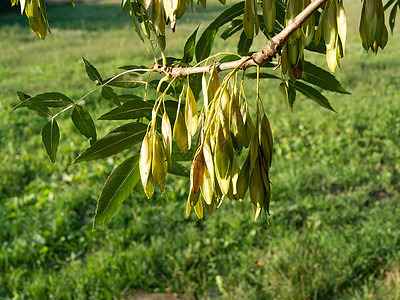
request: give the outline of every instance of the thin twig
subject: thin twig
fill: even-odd
[[[263,66],[266,62],[270,61],[279,54],[289,38],[297,29],[301,27],[304,22],[323,4],[329,0],[314,0],[300,13],[292,20],[292,22],[279,33],[269,40],[266,46],[261,50],[255,53],[251,56],[244,56],[238,60],[230,62],[221,63],[216,67],[218,72],[234,69],[240,67],[240,69],[244,70],[250,67],[259,66]],[[213,65],[200,66],[196,67],[168,67],[158,64],[153,64],[152,69],[160,73],[164,73],[169,76],[174,77],[185,77],[190,74],[205,73],[211,73]]]

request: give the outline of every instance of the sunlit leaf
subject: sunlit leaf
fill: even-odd
[[[289,84],[294,86],[294,88],[321,106],[325,108],[335,112],[335,111],[331,106],[327,98],[324,96],[318,91],[312,87],[303,83],[299,81],[296,81],[295,85],[289,82]]]
[[[120,106],[121,105],[120,100],[116,93],[115,93],[111,87],[107,86],[103,86],[101,93],[104,99],[113,101],[116,105]]]
[[[79,131],[79,132],[87,138],[92,140],[92,142],[95,142],[97,136],[96,131],[95,124],[90,114],[86,110],[86,109],[78,105],[75,105],[74,109],[73,109],[71,114],[71,118],[75,126]]]
[[[31,98],[25,100],[19,103],[14,109],[17,109],[23,107],[29,107],[27,108],[34,107],[64,107],[73,104],[73,101],[68,98],[68,97],[61,93],[55,92],[47,92],[49,93],[45,93],[37,95]]]
[[[195,47],[196,35],[199,27],[196,28],[196,29],[187,40],[184,47],[184,52],[183,57],[181,61],[184,63],[189,63],[193,60],[195,49]]]
[[[116,168],[112,172],[106,181],[97,204],[96,212],[94,218],[93,230],[95,230],[100,224],[103,229],[106,224],[115,214],[122,203],[129,195],[133,190],[137,183],[139,182],[140,176],[138,164],[139,160],[139,154],[127,159]]]
[[[238,46],[238,53],[242,54],[246,54],[248,53],[253,41],[253,39],[248,39],[244,31],[242,31],[242,32],[239,39]]]
[[[142,85],[144,82],[141,77],[141,76],[132,72],[121,75],[114,79],[110,81],[107,85],[116,87],[129,88],[136,88]],[[107,79],[106,81],[110,80],[111,79]]]
[[[60,134],[58,125],[55,119],[51,119],[43,128],[41,133],[44,146],[49,157],[52,162],[55,163],[56,156],[60,138]]]
[[[323,89],[343,94],[350,94],[342,85],[336,78],[334,75],[311,63],[304,60],[304,65],[301,79],[319,87]]]
[[[82,59],[85,65],[86,72],[90,80],[100,84],[102,83],[102,79],[99,73],[95,67],[87,60],[83,57],[82,58]]]
[[[104,158],[118,153],[136,144],[140,143],[143,139],[146,133],[147,129],[147,124],[139,123],[129,123],[121,126],[116,129],[100,139],[90,147],[84,151],[75,159],[73,163],[76,163]]]
[[[52,117],[51,111],[45,106],[41,106],[37,105],[38,106],[27,106],[29,107],[27,108],[36,114],[41,117]],[[20,91],[17,91],[17,94],[20,100],[23,101],[31,98],[29,95]]]
[[[101,116],[99,119],[104,120],[116,120],[135,119],[145,117],[150,119],[152,114],[153,104],[147,101],[139,100],[131,100],[125,102],[120,106]]]

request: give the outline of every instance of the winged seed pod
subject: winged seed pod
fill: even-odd
[[[187,152],[190,146],[189,145],[188,131],[187,130],[184,118],[180,110],[180,106],[178,106],[178,109],[175,122],[173,129],[173,138],[177,144],[180,150],[184,152]]]
[[[266,27],[268,32],[272,32],[273,31],[276,15],[276,5],[275,0],[263,0],[263,17],[264,23]]]
[[[214,98],[220,85],[219,81],[219,77],[217,69],[214,63],[212,70],[207,87],[207,95],[208,103],[211,102]],[[204,84],[203,86],[203,94],[204,92]]]
[[[223,115],[222,117],[227,120],[229,117],[229,112],[231,100],[231,98],[228,90],[224,87],[221,91],[220,93],[220,97],[221,111],[219,111],[223,113]]]
[[[191,169],[190,180],[191,178],[191,184],[194,193],[197,193],[203,180],[204,175],[206,168],[206,164],[203,152],[203,147],[201,146],[196,156]]]
[[[343,5],[343,1],[339,1],[337,4],[337,24],[338,34],[343,51],[343,55],[342,56],[344,57],[345,46],[347,31],[347,23],[345,10]]]
[[[200,198],[197,202],[197,203],[194,207],[195,212],[197,216],[199,219],[203,219],[203,208],[201,199]]]
[[[153,146],[151,142],[150,132],[147,132],[147,133],[144,138],[141,147],[140,156],[139,167],[142,184],[144,189],[146,188],[149,177],[151,173],[151,166],[152,160]]]
[[[251,201],[254,207],[259,208],[259,207],[263,207],[265,192],[262,177],[260,166],[258,159],[257,160],[251,174],[249,185],[250,195]]]
[[[248,188],[250,176],[250,154],[248,154],[239,172],[238,177],[237,183],[236,185],[237,195],[239,199],[244,199],[246,193]]]
[[[166,179],[168,166],[167,165],[167,160],[165,155],[164,150],[156,134],[153,137],[153,144],[152,167],[152,177],[154,181],[155,184],[159,187],[161,192],[163,192],[165,188]]]
[[[214,177],[214,174],[211,175],[209,170],[207,168],[204,173],[203,181],[202,182],[200,186],[200,189],[205,202],[205,204],[209,205],[211,206],[213,202],[214,188],[213,179],[210,178]]]
[[[245,125],[244,125],[240,107],[239,103],[239,99],[237,91],[237,89],[232,92],[231,109],[231,129],[233,136],[233,145],[236,151],[240,152],[244,146],[246,137],[245,138],[246,132]]]
[[[169,164],[171,164],[172,143],[172,131],[170,121],[167,113],[165,110],[162,119],[161,129],[164,147],[165,151],[165,155]]]
[[[162,8],[161,0],[154,0],[153,3],[151,11],[151,18],[154,24],[156,29],[161,35],[165,35],[165,22],[164,11]]]
[[[224,126],[221,122],[217,125],[216,138],[216,144],[214,154],[214,163],[216,175],[218,175],[222,179],[227,179],[230,173],[232,160],[232,152],[229,147],[226,135],[224,133]]]
[[[243,17],[243,25],[244,31],[248,39],[252,39],[254,36],[254,22],[253,5],[252,0],[245,0],[244,12]]]
[[[198,109],[195,97],[189,85],[188,86],[186,97],[185,110],[185,117],[186,125],[188,132],[190,136],[194,136],[197,130],[198,124]]]
[[[264,114],[261,121],[261,147],[263,154],[266,159],[268,163],[268,170],[271,166],[272,157],[273,149],[273,137],[269,121],[266,115]]]

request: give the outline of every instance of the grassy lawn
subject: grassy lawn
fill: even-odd
[[[61,141],[56,165],[50,164],[41,145],[40,130],[46,121],[24,110],[11,110],[19,102],[15,91],[20,90],[32,95],[46,91],[59,91],[76,100],[95,87],[86,76],[80,55],[92,62],[105,77],[116,74],[116,67],[131,64],[152,64],[151,58],[136,37],[129,16],[123,16],[119,4],[95,3],[47,7],[52,34],[41,42],[29,30],[26,18],[16,14],[0,15],[0,186],[0,298],[54,299],[121,298],[132,296],[135,290],[183,294],[196,298],[247,299],[400,299],[400,61],[399,27],[390,38],[387,48],[376,57],[362,50],[358,36],[360,1],[347,1],[349,40],[343,67],[336,74],[351,95],[327,94],[338,114],[328,112],[300,95],[291,114],[281,99],[276,82],[262,81],[261,92],[276,141],[271,177],[273,188],[270,227],[263,221],[252,222],[253,211],[249,199],[243,202],[226,202],[211,216],[200,222],[194,215],[185,218],[188,181],[169,176],[166,192],[147,200],[133,193],[123,204],[118,213],[103,230],[92,231],[92,219],[102,185],[113,168],[127,153],[96,162],[70,165],[71,161],[90,144],[76,132],[66,114],[60,121]],[[167,55],[181,56],[183,43],[201,21],[201,31],[210,19],[224,8],[211,3],[211,9],[187,14],[178,24],[176,33],[167,46]],[[85,103],[96,119],[112,105],[95,92]],[[100,121],[96,124],[99,138],[115,127],[114,122]],[[214,52],[236,49],[236,41],[217,41]],[[324,66],[325,58],[307,53],[307,59]],[[255,97],[255,86],[247,81],[248,98]],[[266,40],[259,36],[251,49],[260,49]]]

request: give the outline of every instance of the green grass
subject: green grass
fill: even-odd
[[[188,185],[184,179],[169,177],[166,193],[147,200],[132,193],[103,231],[92,232],[92,219],[102,184],[114,166],[126,154],[96,162],[69,165],[88,144],[72,126],[66,115],[60,123],[62,140],[56,165],[50,163],[41,147],[40,131],[45,121],[24,110],[11,111],[18,102],[15,92],[21,90],[33,95],[45,91],[61,91],[76,100],[94,87],[86,77],[80,56],[86,56],[106,77],[114,74],[118,66],[136,63],[151,64],[151,59],[136,38],[128,16],[123,17],[118,4],[78,4],[76,8],[65,6],[50,6],[48,12],[53,34],[41,42],[29,31],[25,18],[17,15],[2,15],[0,21],[0,154],[2,158],[0,169],[0,298],[55,299],[122,298],[136,290],[156,291],[185,294],[200,298],[265,299],[398,299],[400,295],[400,192],[400,59],[398,52],[400,41],[397,28],[386,49],[376,57],[363,51],[359,42],[357,30],[359,2],[348,2],[349,37],[346,58],[336,74],[352,95],[327,94],[338,114],[328,112],[300,95],[291,114],[281,99],[275,82],[263,81],[261,93],[275,137],[275,153],[271,174],[273,189],[270,227],[261,221],[252,222],[253,211],[248,199],[242,203],[225,201],[221,207],[203,221],[184,217]],[[176,36],[168,45],[168,55],[181,55],[183,43],[200,21],[204,24],[222,8],[214,5],[210,12],[197,11],[178,24]],[[87,99],[86,106],[96,118],[112,106],[95,93]],[[108,132],[116,123],[97,122],[99,137]],[[235,49],[235,41],[216,42],[216,49],[222,51]],[[325,57],[306,54],[311,61],[324,65]],[[247,82],[248,97],[255,97],[253,82]],[[266,41],[259,37],[252,49],[259,49]]]

